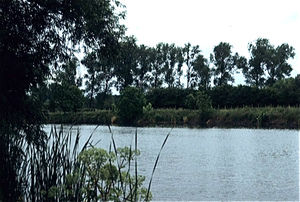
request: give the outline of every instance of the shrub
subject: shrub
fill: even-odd
[[[199,91],[197,94],[196,100],[197,100],[196,102],[200,115],[202,121],[205,120],[207,120],[211,114],[212,110],[212,101],[210,97],[203,91]]]
[[[143,115],[143,105],[144,107],[146,101],[144,96],[141,90],[137,88],[131,87],[127,87],[121,94],[119,100],[117,104],[118,109],[118,114],[120,118],[120,121],[126,124],[128,123],[132,123]]]
[[[186,107],[189,109],[195,109],[197,104],[197,100],[191,92],[186,98],[185,103]]]

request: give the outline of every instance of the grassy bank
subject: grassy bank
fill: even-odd
[[[143,126],[157,125],[166,126],[183,126],[181,125],[200,127],[232,127],[261,128],[284,128],[291,129],[300,128],[300,108],[286,107],[288,108],[278,107],[274,108],[270,107],[260,108],[246,108],[224,109],[213,109],[205,117],[201,116],[197,110],[177,109],[155,109],[150,111],[144,112],[143,117],[134,123],[134,125]],[[121,124],[117,115],[113,111],[107,110],[96,110],[96,111],[69,113],[66,114],[59,112],[49,114],[48,123],[77,124]]]

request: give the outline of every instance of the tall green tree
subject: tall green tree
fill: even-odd
[[[243,73],[246,80],[245,80],[247,84],[254,85],[258,87],[260,87],[264,86],[266,78],[265,77],[265,71],[267,63],[269,63],[270,57],[271,59],[271,54],[273,50],[274,49],[272,45],[270,44],[268,39],[259,38],[254,42],[249,44],[248,46],[248,50],[250,53],[250,57],[249,64],[245,69],[244,67]]]
[[[202,88],[205,90],[207,90],[210,86],[211,79],[212,73],[209,67],[209,64],[207,59],[201,54],[199,54],[193,63],[193,68],[194,72],[192,76],[192,86],[199,86],[197,87]]]
[[[151,48],[148,47],[144,45],[140,45],[137,50],[137,61],[138,65],[135,72],[135,80],[136,86],[141,88],[143,91],[148,88],[149,84],[150,74],[152,62],[151,64]]]
[[[176,59],[178,63],[177,64],[175,79],[175,86],[178,87],[182,87],[181,78],[183,74],[183,70],[182,69],[184,61],[184,56],[183,49],[181,47],[177,47],[176,50],[177,50]]]
[[[214,76],[215,76],[214,80],[214,84],[218,86],[220,86],[227,85],[229,81],[230,82],[234,83],[234,76],[233,78],[235,64],[234,63],[234,57],[231,50],[232,46],[228,43],[224,42],[220,42],[219,45],[215,46],[213,50],[213,52],[210,56],[210,59],[214,66]]]
[[[89,106],[91,108],[95,96],[99,93],[103,93],[102,97],[104,102],[106,98],[106,95],[110,93],[112,85],[113,85],[112,79],[115,74],[117,54],[111,52],[107,53],[103,53],[103,52],[98,50],[94,50],[94,51],[86,55],[84,59],[80,62],[87,68],[87,72],[84,76],[86,80],[85,85],[86,83],[86,91],[88,95],[90,101]]]
[[[52,97],[51,102],[53,102],[54,108],[64,112],[64,113],[72,111],[72,112],[76,112],[82,107],[83,103],[83,94],[81,90],[77,87],[73,85],[69,85],[64,83],[62,84],[56,84],[53,92],[52,93]]]
[[[177,48],[174,43],[172,44],[165,43],[162,47],[163,61],[164,61],[163,68],[164,80],[168,87],[174,87],[175,85],[175,79],[176,73],[179,71],[176,71],[176,66],[181,64],[178,64],[178,55],[177,57],[178,52]]]
[[[260,87],[265,86],[263,85],[271,86],[277,81],[282,79],[291,74],[292,68],[290,64],[288,64],[287,60],[295,56],[294,48],[287,44],[283,44],[275,48],[273,44],[272,46],[267,38],[258,38],[257,40],[249,44],[248,49],[250,53],[250,58],[248,66],[244,67],[243,73],[246,79],[246,83]]]
[[[189,43],[188,43],[184,45],[183,51],[184,57],[184,61],[187,67],[186,77],[187,79],[187,88],[190,88],[191,86],[191,79],[193,72],[193,64],[197,56],[201,51],[199,48],[199,45],[193,46]]]
[[[88,96],[90,101],[89,104],[89,108],[92,108],[93,99],[97,92],[99,91],[100,87],[100,83],[101,81],[99,77],[100,65],[100,63],[97,58],[97,54],[96,52],[92,52],[85,56],[85,58],[80,62],[87,68],[87,72],[84,76],[85,80],[86,78],[85,86],[86,84],[86,89],[84,90],[88,93],[87,97]]]
[[[163,82],[163,77],[162,79],[163,74],[163,70],[164,60],[162,50],[163,43],[158,43],[155,48],[152,48],[151,51],[151,59],[152,65],[150,81],[150,86],[153,88],[158,88],[162,86]]]
[[[116,61],[116,67],[115,74],[117,78],[116,86],[118,90],[123,90],[128,86],[132,85],[134,80],[134,72],[136,72],[136,69],[138,65],[138,47],[136,43],[137,39],[133,36],[126,36],[120,43],[120,49],[119,47],[118,55]]]
[[[75,57],[74,57],[69,60],[69,61],[62,65],[62,67],[56,71],[57,75],[56,74],[55,82],[59,82],[59,83],[67,85],[71,85],[79,87],[82,86],[82,79],[80,75],[77,75],[77,70],[79,66],[78,61],[79,60]]]
[[[289,58],[294,58],[295,55],[294,48],[290,46],[287,44],[283,44],[273,49],[272,49],[268,59],[267,60],[266,68],[268,73],[268,78],[266,81],[266,85],[271,86],[277,81],[282,79],[286,76],[290,76],[290,74],[293,69],[290,64],[288,64],[287,60],[291,59]]]
[[[248,47],[248,49],[250,53],[249,68],[244,74],[246,79],[246,83],[249,83],[250,85],[254,85],[258,87],[261,87],[265,85],[266,78],[265,76],[266,64],[270,62],[272,51],[273,53],[274,48],[270,43],[268,39],[258,38],[254,43],[250,43]]]
[[[41,141],[39,138],[44,136],[40,126],[43,121],[43,114],[41,110],[42,105],[35,99],[30,97],[31,89],[44,81],[46,75],[50,73],[49,67],[57,67],[59,63],[64,63],[69,57],[71,52],[83,41],[87,48],[94,44],[104,47],[108,46],[118,41],[118,36],[124,34],[124,26],[119,24],[119,19],[125,17],[125,13],[117,13],[116,8],[121,5],[118,1],[102,0],[104,1],[94,0],[87,1],[83,0],[72,1],[62,0],[41,1],[33,0],[16,0],[10,1],[2,0],[0,4],[0,93],[0,163],[0,201],[16,201],[22,198],[22,189],[27,179],[22,179],[18,178],[18,174],[22,160],[22,154],[21,145],[23,140],[26,140],[28,144]]]

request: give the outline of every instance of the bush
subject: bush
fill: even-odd
[[[185,102],[185,106],[189,109],[195,109],[196,107],[197,101],[193,94],[191,92],[186,98]]]
[[[200,115],[202,121],[205,120],[207,120],[211,114],[212,108],[212,101],[210,97],[204,92],[203,91],[199,91],[197,94],[196,100],[197,100],[196,102]]]
[[[118,109],[118,114],[120,118],[120,121],[126,124],[128,123],[132,123],[143,115],[143,105],[144,107],[146,101],[144,96],[141,90],[137,88],[131,87],[127,87],[121,94],[117,104]]]

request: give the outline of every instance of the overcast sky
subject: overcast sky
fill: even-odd
[[[135,35],[139,44],[145,44],[154,48],[158,42],[173,43],[178,46],[182,46],[189,42],[193,45],[199,45],[203,55],[208,58],[214,47],[221,42],[227,42],[233,46],[233,53],[237,52],[241,55],[249,57],[249,53],[247,49],[248,43],[260,38],[268,38],[271,44],[277,46],[283,43],[287,43],[295,48],[296,55],[294,59],[289,61],[293,68],[292,77],[300,73],[300,62],[299,57],[300,51],[300,22],[299,15],[300,11],[299,0],[261,0],[259,1],[253,0],[155,0],[120,0],[120,2],[126,6],[127,14],[126,20],[121,22],[128,28],[126,35]],[[242,83],[244,79],[241,75],[236,77],[236,83]]]

